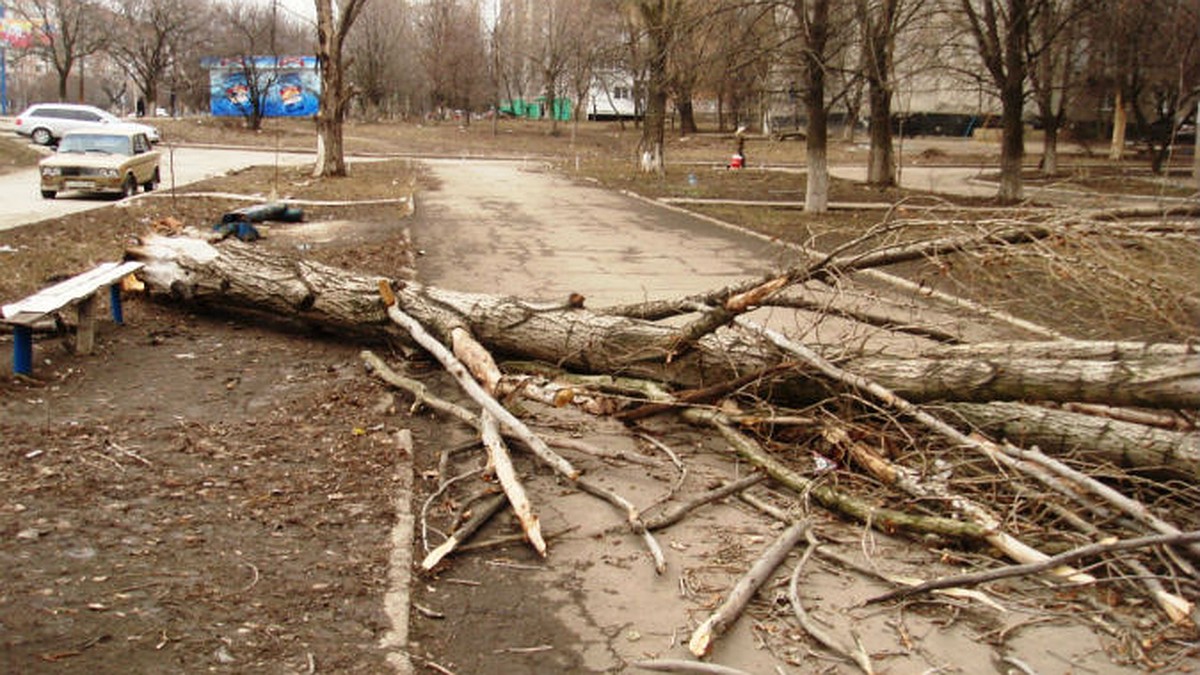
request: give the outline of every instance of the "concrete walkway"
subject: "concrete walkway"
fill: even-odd
[[[427,165],[439,188],[421,194],[410,226],[415,244],[426,253],[417,260],[420,280],[443,287],[553,301],[581,292],[590,307],[675,296],[717,288],[800,260],[802,252],[676,209],[582,184],[533,164],[434,160]],[[456,591],[470,615],[446,614],[462,632],[505,636],[516,647],[539,646],[505,655],[505,673],[616,672],[646,658],[688,659],[687,636],[743,571],[746,563],[777,535],[771,522],[733,500],[712,505],[660,535],[667,560],[667,574],[658,576],[638,538],[628,532],[621,513],[539,471],[525,483],[547,532],[567,532],[551,542],[549,558],[542,562],[515,550],[493,564],[482,555],[453,559],[453,577],[481,581]],[[814,569],[806,582],[806,596],[820,600],[823,617],[840,623],[840,634],[857,633],[871,651],[889,651],[888,670],[913,673],[950,663],[964,672],[985,672],[999,655],[960,629],[939,626],[923,616],[905,614],[906,629],[922,636],[921,652],[899,653],[890,614],[852,609],[873,587]],[[688,470],[679,499],[735,478],[743,471],[721,441],[677,425],[650,425],[645,430],[676,452]],[[669,461],[657,469],[568,454],[573,462],[642,509],[654,504],[678,477]],[[801,312],[762,309],[755,317],[809,343],[897,348],[896,337]],[[848,289],[846,297],[870,305],[896,301],[915,319],[965,331],[975,340],[999,335],[1009,328],[933,308],[912,290],[872,284]],[[784,666],[776,654],[761,648],[764,627],[743,619],[718,641],[711,661],[751,673],[808,672]],[[546,422],[549,433],[564,433],[608,450],[645,453],[626,428],[610,420],[559,410]],[[1076,662],[1099,670],[1109,665],[1091,632],[1055,626],[1029,629],[1009,642],[1010,649],[1028,640],[1030,654],[1067,636],[1058,649]],[[877,564],[907,563],[927,574],[937,573],[918,548],[871,533],[871,544]],[[467,639],[446,646],[459,672],[481,672],[490,662]],[[412,585],[414,602],[445,606],[449,598],[432,582]],[[1051,669],[1059,665],[1051,658],[1036,657],[1034,667]],[[865,535],[854,527],[843,533],[850,541]],[[838,527],[822,515],[814,515],[826,527]],[[443,447],[461,438],[435,439]]]

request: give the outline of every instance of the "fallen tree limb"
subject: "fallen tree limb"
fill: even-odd
[[[1066,403],[1061,406],[1063,410],[1113,419],[1121,421],[1172,430],[1186,432],[1196,431],[1196,426],[1178,413],[1173,411],[1149,411],[1136,409],[1120,408],[1098,404]]]
[[[642,521],[640,514],[634,505],[622,496],[595,483],[585,477],[581,476],[575,481],[575,485],[582,490],[608,502],[624,512],[627,523],[631,531],[642,538],[652,556],[657,574],[663,574],[666,569],[666,561],[661,547]]]
[[[842,428],[827,425],[821,432],[828,442],[843,449],[854,457],[875,476],[886,483],[913,497],[938,500],[978,525],[985,531],[984,540],[1012,559],[1024,562],[1046,559],[1046,555],[1003,530],[1000,519],[982,504],[958,494],[951,493],[946,485],[937,481],[918,481],[916,473],[881,457],[851,440]],[[1068,577],[1077,582],[1091,582],[1095,579],[1070,568],[1054,569],[1056,575]]]
[[[534,512],[524,489],[517,476],[508,452],[500,435],[499,423],[490,412],[484,411],[481,415],[481,435],[483,443],[488,452],[489,462],[520,523],[529,543],[540,556],[546,557],[546,545],[542,535],[538,517]]]
[[[647,521],[644,526],[652,531],[666,528],[680,521],[692,511],[702,506],[738,493],[763,481],[767,476],[762,473],[755,473],[710,491],[706,492]]]
[[[1005,454],[1036,464],[1090,493],[1132,518],[1163,535],[1171,536],[1181,534],[1181,530],[1152,513],[1144,504],[1127,496],[1106,484],[1079,471],[1035,449],[1027,449],[1007,444],[1001,446]],[[1200,545],[1193,544],[1187,547],[1195,557],[1200,558]],[[1188,573],[1196,577],[1196,570],[1189,566]]]
[[[664,465],[661,461],[635,453],[618,450],[612,450],[585,442],[578,439],[547,436],[546,441],[550,446],[573,450],[597,457],[624,461],[650,467],[659,467]]]
[[[408,391],[414,396],[412,411],[424,405],[456,419],[476,429],[478,425],[478,419],[476,415],[462,407],[433,395],[423,383],[400,375],[393,370],[381,359],[371,351],[365,350],[360,355],[368,371],[394,387]]]
[[[867,600],[865,604],[874,604],[940,589],[956,587],[972,586],[1000,579],[1036,574],[1086,558],[1117,552],[1163,545],[1180,545],[1200,542],[1200,530],[1170,535],[1154,535],[1124,540],[1091,544],[1058,554],[1040,561],[931,580],[918,585],[894,590]]]
[[[634,666],[641,669],[658,672],[689,673],[697,675],[751,675],[745,671],[717,664],[695,661],[664,659],[634,662]]]
[[[711,650],[713,641],[723,633],[739,616],[761,586],[766,582],[804,535],[811,525],[806,521],[791,524],[764,552],[745,575],[737,582],[724,601],[693,633],[689,642],[689,650],[698,657],[703,657]]]
[[[781,293],[767,301],[763,306],[795,308],[847,319],[892,332],[912,335],[925,338],[946,344],[958,344],[964,342],[959,334],[932,326],[903,322],[893,315],[867,308],[852,308],[841,306],[827,299],[820,300],[801,296],[793,293],[785,294]]]
[[[819,624],[808,616],[799,597],[799,584],[800,576],[807,562],[820,544],[810,527],[804,531],[808,546],[790,576],[788,588],[788,598],[799,624],[803,630],[820,644],[840,658],[855,664],[867,675],[873,675],[874,671],[870,658],[863,646],[856,639],[856,646],[851,648],[832,636]]]
[[[782,372],[794,366],[794,364],[784,362],[763,370],[747,374],[729,381],[719,383],[703,388],[676,392],[671,401],[652,401],[638,407],[616,413],[614,418],[627,422],[639,420],[658,414],[678,409],[681,406],[708,403],[748,385],[757,382],[767,380],[777,373]]]
[[[931,534],[970,541],[983,541],[988,533],[985,529],[974,523],[943,517],[918,515],[880,507],[874,502],[854,497],[825,484],[807,478],[792,470],[765,450],[754,441],[739,432],[719,413],[693,409],[683,413],[686,420],[715,428],[730,445],[736,453],[786,487],[815,501],[822,506],[836,513],[870,525],[884,532],[891,533],[901,530],[912,533]]]
[[[443,543],[428,553],[421,563],[421,570],[430,571],[440,563],[449,554],[460,549],[461,545],[488,522],[495,514],[502,510],[507,502],[505,494],[496,494],[486,500],[474,510],[471,517],[452,532]]]
[[[923,355],[938,358],[978,357],[1012,359],[1043,359],[1048,358],[1115,361],[1153,357],[1164,357],[1200,355],[1200,349],[1195,345],[1179,343],[1154,343],[1110,341],[1055,340],[1051,341],[984,342],[961,345],[942,345],[924,351]]]
[[[856,271],[922,259],[935,255],[992,247],[1001,244],[1034,241],[1053,234],[1054,228],[1041,224],[1033,224],[1026,226],[999,228],[977,234],[886,247],[859,254],[838,255],[841,250],[819,256],[809,251],[815,261],[704,293],[678,299],[649,302],[605,308],[602,313],[649,320],[658,320],[694,311],[694,305],[724,306],[729,299],[767,285],[773,286],[775,290],[809,280],[822,280]],[[864,243],[870,235],[858,238],[854,243]],[[736,315],[733,306],[726,308]]]
[[[810,350],[765,327],[753,327],[776,344],[817,369],[828,377],[867,394],[889,407],[915,420],[924,426],[954,443],[975,450],[990,458],[1003,460],[1005,456],[996,444],[980,438],[967,436],[933,415],[923,410],[879,384],[859,375],[847,372],[824,359]],[[1045,554],[998,530],[997,522],[960,501],[955,508],[967,508],[969,513],[984,526],[984,538],[1018,563],[1039,563],[1049,558]],[[1054,574],[1082,582],[1092,581],[1090,575],[1080,575],[1069,567],[1053,568]]]
[[[1004,437],[1020,447],[1037,446],[1050,453],[1080,452],[1084,456],[1127,468],[1167,473],[1194,482],[1200,480],[1200,434],[1175,432],[1107,418],[1013,402],[999,402],[980,404],[955,402],[945,404],[944,408],[968,423],[994,437]]]
[[[468,373],[463,365],[448,349],[429,334],[418,321],[406,314],[393,302],[386,302],[388,317],[405,328],[417,343],[431,353],[455,379],[466,393],[528,445],[536,456],[560,474],[573,481],[579,477],[579,471],[563,458],[555,453],[523,423],[502,406]]]
[[[457,552],[465,553],[492,549],[525,542],[525,535],[521,533],[511,535],[501,536],[458,546]],[[574,525],[566,528],[544,533],[544,539],[549,542],[559,538],[579,529],[580,525]]]

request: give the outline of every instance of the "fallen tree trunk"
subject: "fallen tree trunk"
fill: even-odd
[[[590,312],[575,302],[539,306],[510,298],[450,291],[411,282],[391,281],[398,305],[444,343],[452,343],[455,328],[465,329],[494,353],[558,364],[570,370],[588,373],[615,373],[662,382],[678,388],[699,388],[770,368],[786,360],[784,352],[767,342],[728,329],[705,335],[681,348],[678,328],[642,320]],[[285,256],[236,241],[226,241],[218,247],[198,239],[152,236],[128,254],[145,263],[144,276],[149,290],[226,311],[235,307],[274,315],[341,332],[407,339],[390,321],[378,295],[380,279]],[[1191,355],[1165,355],[1114,362],[1072,359],[1017,359],[858,357],[842,363],[844,368],[883,385],[914,402],[937,400],[980,401],[1026,399],[1085,402],[1147,407],[1200,408],[1200,361]],[[794,368],[771,379],[772,396],[781,402],[799,403],[823,400],[829,393],[826,382]]]
[[[1102,459],[1122,467],[1162,472],[1195,482],[1200,479],[1200,434],[1175,432],[1112,419],[1018,403],[997,402],[992,404],[948,403],[945,407],[973,426],[993,436],[1006,438],[1015,444],[1026,447],[1037,446],[1050,453],[1078,452],[1092,459]]]

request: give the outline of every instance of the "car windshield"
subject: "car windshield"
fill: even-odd
[[[132,154],[132,145],[130,137],[122,135],[100,134],[73,134],[63,137],[59,147],[59,152],[75,152],[84,153],[91,152],[128,155]]]

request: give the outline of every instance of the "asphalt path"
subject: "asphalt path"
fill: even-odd
[[[292,165],[314,161],[314,155],[310,153],[293,153],[239,149],[195,147],[179,147],[160,145],[162,182],[160,189],[182,186],[254,165],[278,163]],[[0,213],[0,231],[112,204],[112,198],[85,195],[78,193],[65,193],[52,200],[43,199],[40,195],[38,169],[31,168],[0,175],[0,204],[4,205]]]

